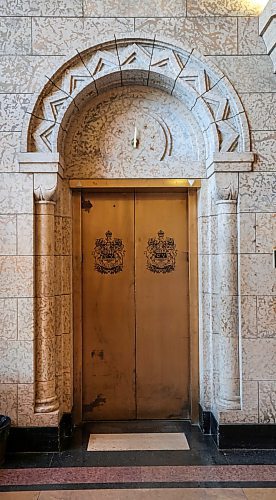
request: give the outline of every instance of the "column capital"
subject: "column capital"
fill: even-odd
[[[230,184],[224,187],[216,185],[216,204],[220,204],[224,203],[229,204],[237,204],[238,194],[238,190],[234,184],[234,183],[230,182]]]
[[[39,174],[34,174],[34,197],[36,203],[43,202],[48,202],[55,203],[55,197],[57,188],[58,180],[58,174],[41,173]]]

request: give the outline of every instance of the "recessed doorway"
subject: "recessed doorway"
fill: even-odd
[[[199,381],[192,378],[196,356],[191,360],[191,354],[196,346],[194,332],[191,337],[190,293],[191,283],[191,263],[189,258],[191,251],[189,196],[188,190],[146,190],[132,189],[124,190],[82,190],[82,208],[78,212],[80,219],[74,232],[74,251],[81,254],[81,267],[75,283],[74,324],[79,333],[75,333],[75,346],[82,351],[75,354],[75,396],[81,421],[102,420],[191,419],[193,395]],[[76,208],[81,199],[75,195],[74,217],[76,221]],[[192,305],[197,309],[197,302]],[[75,264],[74,277],[77,271]]]

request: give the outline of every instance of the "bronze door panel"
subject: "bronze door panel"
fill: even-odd
[[[136,419],[135,386],[135,321],[134,298],[134,210],[132,194],[106,193],[85,193],[85,199],[90,201],[92,206],[89,211],[82,210],[83,236],[83,420]]]
[[[83,194],[87,203],[82,211],[83,279],[83,420],[119,420],[157,418],[187,418],[189,414],[189,377],[188,256],[187,193],[159,192],[154,193],[90,192]]]
[[[155,418],[187,418],[189,414],[189,329],[188,306],[188,248],[187,225],[187,195],[183,193],[137,193],[136,198],[135,216],[136,252],[136,273],[135,277],[136,287],[136,365],[137,419]]]

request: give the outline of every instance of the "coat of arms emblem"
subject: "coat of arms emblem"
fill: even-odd
[[[96,239],[95,245],[93,253],[95,260],[95,270],[102,274],[115,274],[123,270],[123,260],[125,252],[123,243],[122,239],[116,238],[112,238],[112,232],[108,230],[105,234],[105,238]]]
[[[148,238],[148,244],[147,249],[145,253],[147,258],[147,269],[155,273],[167,273],[172,272],[175,268],[175,261],[177,253],[176,246],[173,238],[169,237],[165,237],[164,231],[160,230],[157,238]]]

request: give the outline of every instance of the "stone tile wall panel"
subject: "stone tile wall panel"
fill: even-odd
[[[58,70],[60,66],[67,61],[67,56],[54,56],[16,55],[12,56],[0,56],[1,73],[0,74],[0,93],[32,93],[40,91],[42,85],[44,85],[47,81],[46,75],[50,77]]]
[[[276,381],[264,381],[259,383],[259,399],[260,403],[259,418],[260,423],[265,424],[276,424]]]
[[[261,9],[260,4],[251,0],[230,0],[226,1],[206,0],[187,0],[187,16],[212,16],[216,15],[231,16],[244,16],[251,15],[253,16],[258,15]]]
[[[255,150],[257,154],[257,158],[253,166],[253,171],[275,171],[276,165],[276,131],[257,131],[257,130],[252,133],[252,147],[254,152]]]
[[[20,148],[20,132],[0,132],[0,172],[15,172],[19,170],[17,158],[17,154]]]
[[[245,55],[241,56],[208,56],[208,60],[210,60],[219,67],[224,74],[228,77],[230,81],[238,92],[248,93],[253,92],[276,92],[276,83],[270,58],[266,55],[253,55],[249,56]],[[251,77],[254,73],[254,78]]]
[[[260,172],[254,173],[242,173],[239,177],[240,201],[239,207],[241,212],[275,212],[276,206],[276,172],[268,172],[264,173]]]
[[[31,94],[0,94],[0,114],[1,118],[0,127],[0,132],[12,132],[21,131],[23,119],[26,112],[28,108],[31,98]]]
[[[272,256],[269,254],[240,254],[240,287],[242,295],[276,295],[276,288],[275,271],[272,264]]]
[[[246,296],[241,296],[240,300],[241,306],[241,330],[242,338],[254,338],[258,337],[257,320],[257,296]]]
[[[146,17],[150,16],[159,17],[182,17],[186,15],[186,0],[145,0],[142,2],[129,2],[129,0],[84,0],[84,16],[93,17],[128,17],[130,14],[134,17]]]
[[[26,297],[18,298],[18,339],[23,340],[28,340],[30,341],[34,339],[34,299]]]
[[[256,253],[256,213],[249,213],[245,212],[239,214],[239,232],[238,236],[239,246],[239,253]]]
[[[104,18],[100,19],[60,18],[48,18],[38,17],[33,19],[32,31],[33,49],[33,54],[63,55],[61,54],[71,53],[75,55],[75,50],[81,51],[109,38],[114,40],[114,33],[120,34],[121,33],[133,32],[134,26],[134,21],[130,18]]]
[[[240,96],[244,106],[249,122],[250,126],[252,130],[276,131],[276,100],[275,93],[267,92],[269,93],[244,93],[240,92]]]
[[[240,55],[259,54],[266,54],[266,48],[264,42],[262,38],[259,34],[259,23],[257,17],[238,17],[238,52]]]
[[[20,382],[25,383],[33,383],[34,379],[34,372],[33,374],[34,365],[33,342],[12,340],[8,339],[1,339],[0,348],[1,363],[0,366],[0,383],[16,383]]]
[[[0,272],[1,276],[0,285],[0,297],[6,298],[13,297],[29,297],[33,296],[33,258],[29,256],[2,256],[0,259]]]
[[[135,34],[139,36],[139,33],[153,33],[159,36],[171,37],[177,42],[179,42],[189,47],[196,49],[204,54],[223,54],[227,53],[232,54],[237,53],[237,22],[235,18],[192,18],[182,19],[166,18],[162,19],[150,18],[147,19],[137,18],[135,22]]]
[[[17,425],[17,410],[18,406],[17,401],[17,384],[0,384],[0,392],[1,396],[0,401],[0,415],[8,415],[11,419],[12,425]]]
[[[276,338],[265,338],[261,339],[244,339],[242,345],[243,375],[245,380],[252,380],[265,381],[267,380],[276,381],[276,366],[275,362],[276,352]]]
[[[0,17],[0,54],[14,55],[17,54],[31,54],[31,19],[26,17],[22,17],[18,18],[14,17]]]
[[[5,0],[1,2],[0,11],[0,16],[23,16],[21,15],[30,16],[59,16],[63,17],[76,16],[83,16],[82,0],[12,0]]]
[[[265,253],[272,254],[272,250],[275,246],[276,224],[276,213],[272,213],[268,214],[256,213],[256,253]],[[276,178],[275,181],[276,184]]]
[[[13,298],[8,299],[4,298],[0,300],[0,319],[1,317],[0,326],[0,343],[2,340],[2,338],[16,340],[17,338],[17,299]]]
[[[0,215],[0,255],[17,255],[17,234],[16,215]]]
[[[16,214],[27,213],[31,214],[33,211],[33,180],[32,175],[28,174],[10,173],[0,173],[0,213],[5,214]]]
[[[258,337],[267,338],[276,338],[276,296],[258,296],[257,299],[257,325]]]

